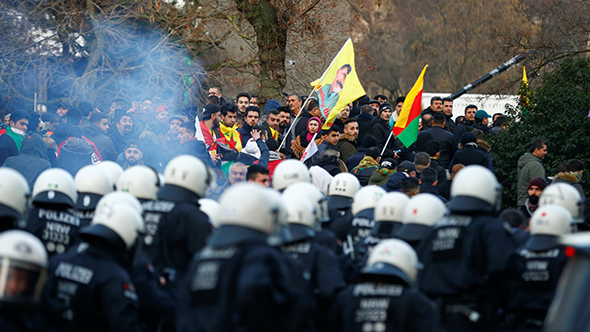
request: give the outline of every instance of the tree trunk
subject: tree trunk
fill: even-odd
[[[256,40],[258,48],[258,56],[260,63],[260,80],[261,86],[259,90],[259,97],[258,101],[261,107],[270,99],[281,100],[282,91],[286,84],[286,75],[285,64],[287,37],[287,30],[280,23],[276,8],[272,5],[270,0],[261,0],[253,4],[254,1],[244,0],[236,0],[237,8],[241,12],[254,28],[256,32]]]

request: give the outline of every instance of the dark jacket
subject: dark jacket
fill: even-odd
[[[244,147],[248,141],[252,138],[251,133],[251,132],[253,128],[246,123],[244,122],[242,126],[238,130],[239,134],[240,132],[242,142],[242,146]]]
[[[99,161],[91,144],[82,137],[69,137],[61,146],[59,150],[59,154],[57,162],[58,163],[58,167],[67,170],[73,177],[83,166],[90,165]]]
[[[5,128],[0,131],[0,163],[3,164],[9,157],[18,155],[19,151],[17,146],[13,139],[7,134]]]
[[[378,169],[377,165],[372,167],[369,167],[362,170],[356,171],[355,169],[354,174],[356,176],[359,181],[361,186],[366,186],[369,182],[372,175],[374,171]]]
[[[12,168],[18,171],[26,178],[30,188],[32,189],[35,182],[40,173],[47,169],[51,168],[51,165],[47,157],[47,148],[45,143],[39,134],[33,134],[29,137],[24,139],[20,154],[21,155],[14,156],[7,159],[3,166]]]
[[[73,126],[74,128],[74,125],[66,122],[67,123],[62,123],[57,126],[51,137],[56,143],[58,146],[62,143],[69,137],[70,137],[70,131]]]
[[[357,145],[357,139],[350,135],[346,134],[341,134],[338,141],[337,146],[340,151],[340,159],[346,163],[347,159],[358,152]]]
[[[464,133],[473,131],[472,125],[475,123],[473,121],[469,121],[465,119],[461,124],[457,125],[455,129],[453,134],[455,139],[455,142],[458,143],[461,141],[461,137]]]
[[[102,159],[105,160],[115,161],[118,154],[111,138],[104,134],[101,129],[94,125],[90,124],[83,127],[84,136],[93,142],[101,155]]]
[[[342,172],[343,171],[339,168],[340,162],[335,156],[323,156],[323,157],[317,160],[316,165],[321,167],[325,169],[330,175],[334,176]]]
[[[584,191],[582,186],[575,175],[565,172],[561,172],[556,175],[552,183],[567,183],[575,187],[579,192],[582,198],[586,198],[585,197]],[[22,154],[22,149],[21,152]]]
[[[434,116],[435,112],[430,106],[428,107],[422,111],[421,116],[421,117],[428,114],[429,115]]]
[[[452,134],[441,127],[434,126],[424,132],[431,134],[436,141],[440,144],[440,156],[438,160],[443,168],[449,168],[450,162],[454,155],[457,149],[457,145]]]
[[[357,118],[357,122],[359,127],[359,133],[356,141],[361,143],[363,142],[363,138],[368,134],[372,134],[372,122],[373,118],[371,115],[367,114],[359,114]]]
[[[378,147],[383,148],[385,145],[387,140],[391,132],[391,128],[389,126],[388,122],[384,120],[379,117],[375,117],[372,121],[372,135],[376,137]],[[388,144],[388,148],[393,146],[393,137]]]
[[[488,161],[484,153],[478,150],[476,143],[467,143],[462,150],[458,150],[450,164],[449,169],[451,169],[456,164],[463,164],[464,166],[475,165],[480,165],[488,168]]]
[[[455,127],[456,129],[456,125],[455,123],[452,119],[452,114],[450,115],[444,115],[446,116],[446,120],[445,129],[452,133],[454,133]]]
[[[214,164],[210,157],[204,142],[194,138],[182,144],[176,149],[174,154],[175,156],[184,155],[191,155],[196,157],[200,159],[205,163],[210,166],[214,167]]]
[[[303,110],[300,112],[302,112],[299,118],[299,120],[293,129],[294,131],[295,137],[300,135],[303,131],[307,129],[307,125],[309,120],[313,117],[307,110]]]
[[[126,137],[122,136],[116,128],[108,135],[110,137],[114,145],[117,154],[123,152],[128,144],[130,139],[130,137]]]
[[[490,133],[490,128],[482,123],[474,123],[472,126],[473,129],[477,129],[482,130],[484,134],[486,134]]]
[[[437,178],[438,182],[436,187],[438,188],[444,183],[447,181],[447,174],[446,170],[442,167],[437,159],[435,159],[431,158],[430,167],[434,168],[437,172]]]

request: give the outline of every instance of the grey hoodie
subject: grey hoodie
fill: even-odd
[[[29,138],[25,137],[21,150],[19,155],[8,158],[4,164],[5,167],[9,167],[14,169],[21,173],[26,179],[31,189],[33,188],[34,183],[41,172],[52,167],[47,157],[47,147],[44,141],[40,135],[34,132]]]

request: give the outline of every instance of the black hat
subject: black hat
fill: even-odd
[[[392,158],[386,158],[381,161],[380,166],[382,168],[387,168],[393,170],[398,167],[398,164],[396,160]]]
[[[380,114],[383,110],[388,109],[392,110],[393,111],[394,109],[392,105],[388,103],[384,103],[380,105],[379,112]]]
[[[208,104],[204,107],[203,112],[203,119],[206,120],[210,119],[212,114],[219,112],[220,112],[220,107],[216,105],[210,104]]]
[[[412,172],[416,172],[416,168],[414,164],[412,162],[408,161],[403,161],[398,167],[398,172],[404,172],[408,173]]]
[[[362,148],[367,148],[372,147],[377,145],[377,141],[375,137],[374,136],[370,134],[366,134],[363,138],[363,139],[360,146]]]
[[[375,99],[370,100],[367,104],[378,103],[380,106],[381,104],[381,102]]]
[[[467,132],[468,133],[464,133],[461,137],[461,143],[464,147],[467,143],[471,143],[471,142],[475,143],[477,140],[477,139],[474,134]]]
[[[125,151],[129,148],[136,148],[140,150],[142,150],[141,146],[139,141],[135,139],[131,139],[125,148],[124,152]]]

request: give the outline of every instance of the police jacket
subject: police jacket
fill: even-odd
[[[350,332],[381,331],[385,332],[402,331],[441,331],[440,317],[434,304],[425,296],[419,292],[416,288],[410,287],[402,283],[381,283],[365,282],[349,286],[340,293],[336,300],[334,308],[329,318],[331,331]]]
[[[74,211],[66,205],[50,204],[35,204],[30,209],[27,224],[25,229],[39,238],[43,243],[48,252],[49,256],[56,254],[63,254],[79,242],[79,229],[84,225],[80,222],[79,218],[74,215]]]
[[[525,246],[518,249],[517,253],[522,263],[521,266],[522,270],[519,277],[513,285],[511,293],[509,307],[512,312],[528,315],[535,316],[542,321],[543,320],[552,301],[556,290],[559,279],[564,267],[568,260],[562,247],[555,240],[553,245],[535,246],[534,241],[540,238],[557,238],[549,235],[532,235],[529,239]]]
[[[204,248],[196,255],[186,276],[180,286],[176,319],[177,331],[201,331],[206,332],[245,331],[292,331],[301,330],[301,325],[310,322],[301,316],[309,307],[297,309],[298,297],[302,295],[301,285],[297,285],[287,256],[277,249],[268,246],[266,242],[266,234],[256,230],[240,226],[224,225],[217,229]]]
[[[49,326],[58,331],[140,331],[138,320],[138,304],[134,286],[125,268],[126,263],[122,253],[107,245],[97,242],[90,244],[83,242],[63,255],[57,255],[51,259],[47,278],[43,292],[43,306],[46,310],[45,318]]]
[[[509,266],[509,261],[515,252],[516,246],[511,234],[504,227],[501,221],[491,216],[483,214],[461,215],[455,213],[438,221],[425,236],[418,249],[419,260],[425,265],[419,276],[418,284],[423,292],[430,297],[450,297],[468,294],[476,296],[476,292],[488,288],[494,279],[505,279]]]
[[[193,256],[205,246],[205,242],[211,231],[212,227],[207,216],[199,208],[197,195],[183,188],[167,184],[158,193],[159,200],[147,201],[142,204],[144,212],[144,218],[146,229],[143,248],[150,258],[157,272],[172,271],[180,273],[187,270]]]

